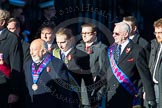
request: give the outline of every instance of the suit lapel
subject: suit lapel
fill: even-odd
[[[32,97],[33,93],[32,86],[33,82],[32,73],[32,68],[31,63],[32,65],[32,60],[30,60],[26,65],[26,67],[24,67],[28,70],[26,71],[25,72],[25,79],[29,81],[25,81],[28,82],[27,85],[29,89],[29,92]]]
[[[119,58],[118,63],[117,64],[121,63],[131,52],[133,47],[133,44],[131,40],[126,46],[123,51]]]
[[[0,36],[0,40],[4,40],[7,39],[7,33],[9,32],[5,31],[8,29],[4,29],[1,33]]]
[[[135,34],[133,39],[131,40],[135,43],[137,43],[139,39],[139,34]]]
[[[72,56],[75,52],[75,48],[70,49],[72,50],[67,54],[67,58],[69,54],[70,55],[71,54]]]

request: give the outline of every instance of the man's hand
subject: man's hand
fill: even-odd
[[[156,108],[157,104],[156,105],[156,101],[148,101],[148,104],[149,108]]]
[[[14,94],[10,94],[8,98],[8,103],[14,103],[18,101],[19,97],[18,96]]]

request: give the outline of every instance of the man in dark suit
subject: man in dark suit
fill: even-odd
[[[71,108],[78,108],[77,104],[79,104],[79,99],[75,98],[73,98],[73,90],[69,82],[72,82],[73,80],[69,75],[68,71],[66,67],[62,61],[56,58],[49,53],[48,53],[47,49],[47,45],[46,42],[41,39],[37,39],[33,41],[32,42],[30,46],[30,52],[32,59],[27,62],[24,67],[25,75],[26,85],[28,89],[29,94],[29,98],[27,98],[27,104],[28,108],[46,108],[44,107],[51,108],[64,108],[62,107]]]
[[[56,41],[59,48],[58,49],[54,49],[53,54],[54,56],[58,57],[58,58],[63,60],[69,70],[70,70],[71,74],[77,82],[79,86],[81,89],[77,92],[81,94],[82,107],[86,106],[84,105],[90,106],[89,99],[89,92],[86,91],[88,90],[83,91],[79,91],[82,89],[83,86],[86,90],[87,88],[84,86],[89,86],[93,83],[92,76],[91,72],[90,72],[89,55],[86,53],[80,50],[75,48],[74,43],[74,37],[71,30],[67,28],[60,28],[56,33]]]
[[[55,39],[54,29],[55,25],[54,22],[50,21],[46,22],[44,22],[41,26],[40,35],[39,35],[42,40],[43,38],[44,42],[45,40],[48,46],[48,50],[52,53],[52,50],[57,47],[57,45]]]
[[[116,23],[113,33],[113,36],[115,40],[114,44],[108,48],[108,60],[110,65],[109,65],[107,73],[107,79],[108,87],[107,85],[108,93],[107,107],[114,108],[124,108],[141,107],[142,105],[141,100],[142,102],[142,94],[141,90],[144,86],[144,89],[146,93],[146,99],[148,103],[151,107],[155,107],[156,103],[155,100],[155,96],[153,87],[153,83],[152,81],[150,72],[146,61],[146,57],[144,53],[143,48],[133,42],[129,39],[130,28],[129,25],[123,22],[119,22],[121,23]],[[120,50],[118,49],[120,46]]]
[[[24,38],[21,34],[20,32],[21,30],[20,26],[20,22],[15,18],[10,18],[7,22],[7,26],[8,30],[16,34],[16,35],[20,41],[21,43],[21,45],[22,49],[21,47],[23,55],[20,57],[23,57],[23,63],[25,63],[29,58],[30,60],[29,46],[30,46],[29,43],[26,42]]]
[[[123,22],[127,23],[130,27],[130,32],[129,39],[133,40],[132,41],[140,46],[145,49],[146,50],[144,50],[147,57],[147,63],[149,61],[150,53],[150,49],[151,51],[150,47],[151,49],[150,43],[145,39],[141,37],[139,32],[138,29],[137,19],[133,16],[126,16],[128,17],[123,17]]]
[[[90,55],[90,68],[93,76],[93,80],[95,84],[96,84],[103,81],[103,82],[107,82],[105,81],[104,81],[107,65],[106,61],[107,57],[107,52],[106,50],[107,46],[100,41],[98,41],[97,36],[97,28],[95,24],[87,23],[88,24],[84,24],[80,27],[82,27],[81,36],[82,34],[82,40],[81,42],[77,44],[77,48],[85,52]],[[98,87],[94,88],[94,92],[92,93],[93,95],[98,97],[98,102],[95,100],[94,104],[95,103],[100,103],[101,101],[101,97],[104,97],[103,94],[104,87],[105,83],[102,83],[100,87]],[[99,92],[100,90],[100,94]]]
[[[30,54],[29,49],[30,44],[25,41],[25,37],[19,32],[21,31],[20,22],[15,18],[10,18],[7,22],[7,29],[12,32],[15,33],[19,40],[21,44],[20,47],[22,54],[21,56],[22,60],[21,62],[24,64],[25,63],[31,58]],[[25,88],[24,74],[23,70],[21,73],[21,77],[20,78],[22,79],[21,84],[21,88],[20,86],[21,90],[20,93],[19,100],[14,106],[16,108],[22,108],[24,105],[24,95],[26,95],[25,92],[26,91]],[[13,105],[11,106],[13,107]]]
[[[20,89],[20,74],[22,67],[21,58],[20,53],[21,55],[21,52],[18,39],[15,34],[12,33],[5,28],[6,23],[9,17],[9,13],[7,11],[0,9],[0,53],[4,55],[4,61],[3,61],[11,70],[10,77],[7,77],[5,74],[1,73],[0,76],[0,107],[3,108],[8,108],[8,103],[14,103],[18,101],[18,97]]]
[[[162,55],[161,51],[162,49],[162,18],[159,19],[155,21],[153,27],[154,25],[154,31],[155,31],[154,33],[156,37],[156,39],[153,39],[151,42],[151,50],[149,64],[150,72],[151,72],[154,84],[155,95],[156,95],[157,108],[162,108],[161,99],[162,101],[162,63],[161,65]]]

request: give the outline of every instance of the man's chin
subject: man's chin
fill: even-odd
[[[36,60],[33,58],[32,57],[33,62],[37,64],[38,63],[40,63],[40,60]]]
[[[162,43],[162,39],[158,40],[157,39],[158,43]]]

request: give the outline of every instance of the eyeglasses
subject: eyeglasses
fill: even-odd
[[[161,34],[162,34],[162,32],[154,32],[154,35]]]
[[[85,34],[90,35],[94,32],[81,32],[81,35],[87,35]]]
[[[120,33],[114,32],[112,33],[118,36],[120,35]]]

